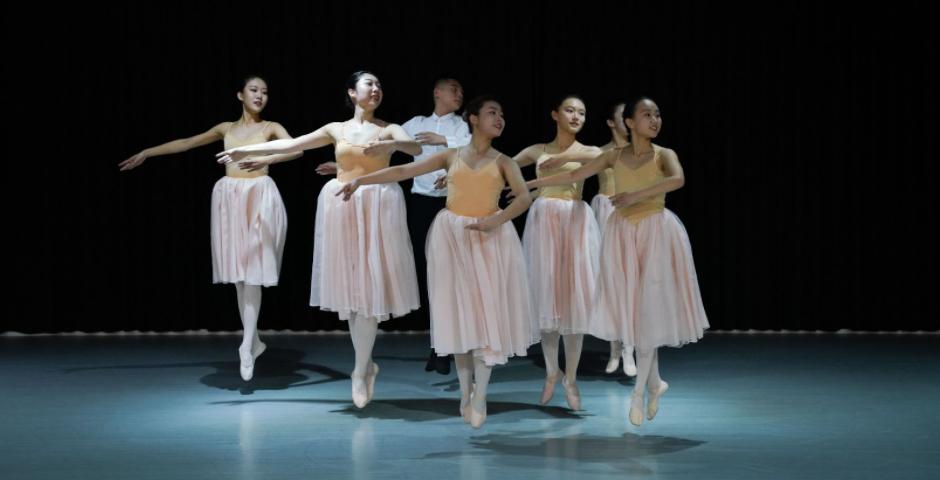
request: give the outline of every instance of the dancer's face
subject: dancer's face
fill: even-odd
[[[470,115],[469,118],[474,127],[474,132],[483,134],[493,138],[500,136],[505,126],[505,121],[501,105],[494,101],[488,101],[483,104],[478,115]]]
[[[245,109],[252,113],[259,114],[265,107],[268,101],[268,88],[264,80],[257,78],[253,78],[246,83],[242,90],[236,95],[242,103]]]
[[[657,137],[662,127],[662,121],[659,108],[652,100],[645,99],[637,103],[633,117],[625,119],[627,126],[633,131],[644,137],[653,138]]]
[[[608,127],[618,132],[621,136],[626,137],[627,135],[627,130],[624,121],[623,116],[624,104],[619,104],[616,108],[613,114],[612,118],[608,119],[607,122]]]
[[[458,81],[451,79],[435,87],[434,92],[435,101],[441,103],[448,111],[455,112],[461,108],[463,101],[463,89]]]
[[[374,110],[378,108],[382,101],[383,97],[383,93],[381,84],[378,78],[368,73],[361,76],[356,84],[356,89],[348,89],[348,94],[353,103],[359,106],[365,110]]]
[[[584,104],[580,99],[571,97],[564,100],[557,110],[552,111],[552,116],[559,128],[576,135],[583,127],[586,119],[586,108]]]

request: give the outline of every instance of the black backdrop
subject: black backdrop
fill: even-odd
[[[528,144],[552,139],[551,101],[563,93],[580,92],[587,101],[589,121],[580,139],[590,145],[608,141],[603,116],[611,102],[646,93],[656,99],[664,114],[664,131],[657,143],[676,149],[687,175],[686,187],[669,195],[667,205],[681,217],[690,234],[707,312],[714,329],[936,330],[936,205],[932,190],[937,172],[935,55],[938,41],[924,3],[895,2],[882,11],[848,11],[813,1],[743,7],[707,5],[703,2],[575,2],[567,7],[544,2],[491,4],[452,1],[376,4],[326,0],[291,4],[255,3],[124,4],[67,6],[37,3],[8,12],[6,94],[14,106],[7,125],[7,250],[14,264],[9,301],[13,308],[1,317],[0,332],[239,329],[233,287],[212,285],[208,229],[210,189],[223,170],[211,160],[221,143],[150,161],[134,172],[119,174],[115,164],[143,148],[203,131],[218,122],[238,119],[237,84],[244,74],[257,71],[267,78],[272,96],[264,117],[281,122],[295,136],[350,115],[343,105],[343,81],[354,69],[367,68],[378,74],[387,92],[378,116],[397,123],[431,111],[430,82],[444,71],[462,80],[468,97],[488,91],[502,98],[508,127],[495,146],[510,156]],[[314,174],[316,164],[333,156],[326,147],[271,170],[286,204],[290,223],[280,286],[264,291],[261,328],[308,330],[345,328],[333,315],[307,307],[316,194],[327,179]],[[384,329],[425,329],[426,312],[383,324]],[[588,182],[586,199],[596,191],[596,181]]]

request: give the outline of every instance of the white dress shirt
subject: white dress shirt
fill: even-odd
[[[446,149],[460,147],[470,143],[470,134],[468,125],[461,117],[451,113],[441,116],[432,113],[430,117],[416,116],[402,125],[403,129],[413,138],[420,132],[432,132],[446,137],[447,145],[423,145],[421,154],[414,157],[414,161],[420,161]],[[435,190],[434,185],[435,179],[446,174],[446,170],[438,170],[414,178],[411,193],[435,197],[446,197],[447,189]]]

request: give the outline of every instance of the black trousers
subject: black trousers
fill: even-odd
[[[425,253],[425,244],[428,231],[436,215],[445,207],[446,197],[432,197],[408,192],[407,203],[407,212],[408,226],[413,245],[416,269],[422,309],[412,313],[419,322],[430,327],[429,305],[427,287],[427,265]]]

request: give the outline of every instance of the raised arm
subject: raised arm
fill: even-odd
[[[149,158],[164,155],[183,152],[197,147],[209,144],[222,139],[226,131],[230,127],[230,122],[224,122],[214,126],[207,131],[191,137],[171,141],[149,148],[145,149],[138,153],[119,163],[120,170],[125,171],[130,170],[139,166]]]
[[[616,158],[612,151],[603,152],[597,149],[594,153],[592,160],[573,171],[563,173],[526,182],[526,186],[530,188],[536,188],[568,184],[581,181],[600,172],[609,166],[612,158]],[[581,154],[575,155],[569,158],[582,158],[586,155]],[[562,155],[570,155],[568,154],[559,154]],[[571,161],[579,161],[577,160],[568,160]]]
[[[544,150],[544,144],[536,144],[525,148],[512,158],[520,168],[535,163],[540,155]]]
[[[295,153],[317,148],[334,143],[336,138],[339,124],[335,122],[326,125],[308,134],[295,138],[279,139],[260,144],[248,145],[227,150],[216,154],[219,163],[228,163],[242,160],[247,157],[254,156]]]
[[[385,133],[382,139],[371,142],[364,152],[367,155],[381,155],[390,154],[396,151],[400,151],[409,155],[416,156],[421,154],[422,150],[421,144],[410,137],[401,126],[394,124],[390,124],[385,127]]]
[[[453,154],[454,150],[449,149],[438,153],[420,162],[411,162],[406,164],[389,167],[355,179],[345,185],[336,195],[344,195],[344,200],[348,200],[359,187],[365,185],[397,182],[411,178],[440,169],[446,169],[448,165],[448,158]]]
[[[302,151],[285,154],[268,155],[259,157],[255,157],[248,161],[243,162],[239,164],[240,168],[245,170],[252,171],[260,170],[269,165],[288,161],[299,158],[303,155]],[[276,122],[272,122],[271,133],[273,138],[281,140],[292,138],[283,126]]]
[[[577,151],[551,155],[551,157],[540,164],[538,169],[543,171],[552,170],[570,162],[575,162],[583,164],[589,163],[595,158],[603,152],[599,147],[580,145]]]
[[[633,192],[623,192],[610,197],[611,203],[617,207],[625,207],[633,204],[646,198],[677,190],[683,186],[685,181],[683,170],[676,154],[672,149],[663,149],[661,158],[662,162],[662,168],[665,176],[664,180],[652,186]]]

